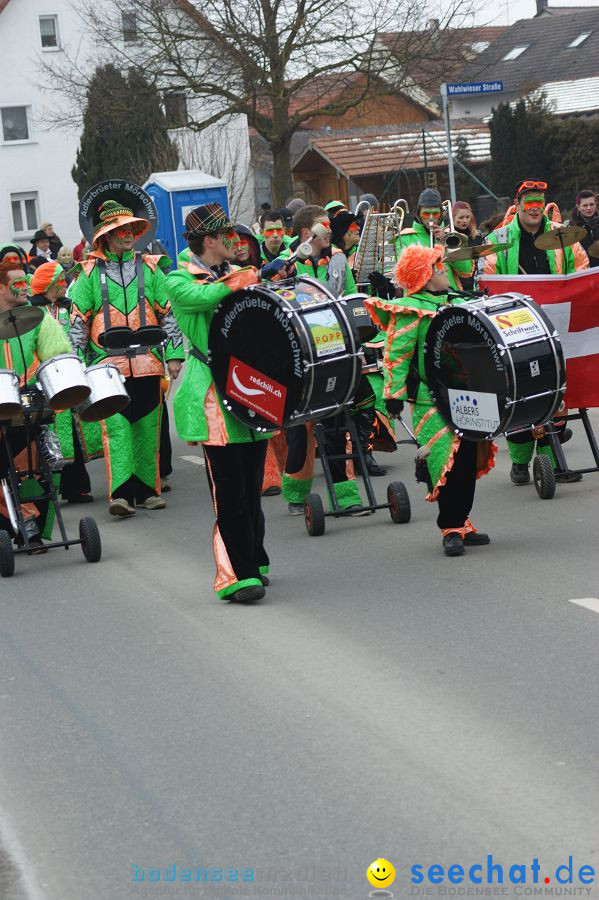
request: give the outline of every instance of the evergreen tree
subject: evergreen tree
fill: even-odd
[[[139,72],[131,70],[127,79],[111,64],[97,68],[88,88],[83,130],[72,176],[77,185],[80,198],[97,182],[111,178],[123,178],[142,184],[152,172],[176,169],[179,161],[178,151],[168,136],[167,124],[156,89],[148,84]]]

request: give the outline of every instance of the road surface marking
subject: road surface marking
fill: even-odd
[[[599,598],[582,598],[580,599],[572,599],[568,602],[581,606],[597,613],[599,613]]]
[[[196,455],[184,455],[179,457],[181,459],[200,466],[205,466],[205,462],[204,458]]]

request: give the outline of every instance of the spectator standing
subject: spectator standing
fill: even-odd
[[[599,215],[598,210],[597,197],[593,191],[586,189],[579,192],[576,198],[576,205],[572,211],[570,224],[582,226],[587,230],[587,236],[580,242],[586,252],[592,243],[599,241]],[[589,266],[594,267],[599,266],[599,257],[589,254]]]
[[[59,250],[63,245],[61,240],[54,230],[54,228],[51,222],[47,222],[40,224],[39,229],[45,232],[49,239],[49,246],[52,260],[57,260]]]
[[[52,259],[49,237],[45,231],[39,229],[35,233],[31,242],[30,263],[37,258],[43,257],[43,261],[51,261]]]
[[[455,231],[464,235],[467,239],[467,246],[470,247],[480,245],[484,243],[484,239],[477,227],[476,219],[470,204],[465,201],[456,201],[452,208],[452,213]],[[472,275],[470,276],[460,276],[461,285],[464,290],[472,290],[474,286],[474,279]]]

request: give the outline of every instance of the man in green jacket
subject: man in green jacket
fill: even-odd
[[[406,248],[415,244],[430,247],[434,244],[444,244],[445,233],[442,218],[443,213],[441,195],[436,189],[426,188],[419,196],[417,208],[412,225],[403,229],[396,239],[396,249],[398,261]],[[460,276],[468,277],[472,272],[472,264],[471,260],[449,262],[446,266],[450,287],[455,290],[459,290],[461,286],[459,280]]]
[[[233,225],[220,205],[213,202],[196,208],[187,215],[185,237],[192,252],[189,261],[167,276],[167,294],[179,326],[189,341],[190,355],[182,383],[174,401],[175,422],[179,436],[184,441],[203,444],[207,473],[216,515],[213,537],[213,548],[216,565],[215,590],[219,597],[229,601],[254,602],[264,597],[269,561],[264,546],[264,518],[261,507],[261,492],[268,434],[252,431],[232,416],[225,407],[213,380],[207,361],[209,330],[215,309],[228,294],[259,282],[259,271],[252,267],[239,269],[233,266],[238,238]]]
[[[430,323],[441,305],[448,303],[448,279],[443,262],[444,248],[438,245],[432,248],[415,245],[405,249],[396,269],[396,280],[404,289],[405,297],[388,299],[372,298],[365,301],[374,321],[387,332],[384,360],[386,405],[391,415],[400,415],[408,396],[407,380],[413,356],[417,353],[419,384],[412,415],[414,430],[420,444],[430,449],[427,461],[431,489],[426,499],[439,505],[437,524],[442,533],[444,553],[449,556],[463,555],[466,547],[490,543],[488,535],[476,531],[469,519],[474,497],[476,479],[489,471],[494,464],[495,446],[491,441],[472,442],[460,439],[444,421],[434,404],[427,384],[424,363],[424,345]]]
[[[492,244],[509,243],[510,247],[480,259],[479,268],[480,275],[552,275],[567,274],[588,268],[589,263],[587,255],[579,243],[557,250],[540,250],[534,244],[537,237],[545,232],[552,230],[553,224],[545,212],[547,183],[539,179],[523,179],[516,183],[514,208],[507,213],[505,223],[487,236],[487,242]],[[529,465],[535,450],[534,435],[528,430],[511,436],[507,441],[512,464],[510,478],[513,484],[524,485],[530,482]],[[556,462],[548,439],[545,435],[537,441],[537,453],[549,456],[555,468]],[[579,474],[565,474],[556,477],[561,482],[579,481],[583,476]],[[513,211],[513,218],[508,219]]]

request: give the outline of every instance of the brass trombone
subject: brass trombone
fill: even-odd
[[[399,239],[400,251],[404,250],[401,237],[401,233],[404,224],[405,216],[409,214],[409,208],[407,200],[400,198],[395,201],[395,202],[391,208],[389,214],[393,217],[392,222],[396,232],[396,237]]]
[[[452,212],[452,205],[450,200],[447,200],[442,203],[442,208],[445,212],[449,221],[449,231],[445,231],[445,238],[444,242],[447,250],[456,250],[467,245],[468,241],[467,236],[456,231],[454,224]],[[431,247],[432,245],[432,230],[431,232]]]

